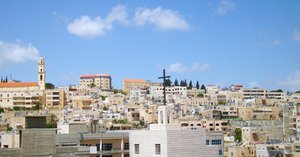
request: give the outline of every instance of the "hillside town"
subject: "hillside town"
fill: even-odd
[[[216,85],[206,85],[170,78],[164,74],[162,83],[150,81],[138,78],[124,78],[121,89],[113,88],[112,81],[113,77],[109,74],[82,74],[77,85],[72,85],[64,87],[57,87],[53,84],[47,82],[45,59],[41,57],[38,62],[37,82],[24,82],[11,80],[3,76],[0,85],[0,156],[59,156],[124,157],[182,156],[193,157],[199,156],[216,157],[261,157],[276,156],[293,157],[300,156],[300,92],[288,92],[278,89],[271,91],[261,88],[248,88],[240,84],[235,84],[229,87],[223,88]]]

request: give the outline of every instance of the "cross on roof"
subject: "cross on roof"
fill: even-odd
[[[163,83],[164,97],[164,101],[163,102],[165,106],[166,104],[166,79],[169,78],[170,78],[170,76],[166,76],[165,73],[165,69],[163,69],[163,76],[162,77],[158,77],[159,79],[163,79]]]

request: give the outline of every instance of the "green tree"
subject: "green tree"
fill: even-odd
[[[117,89],[113,89],[113,93],[116,94],[119,92]]]
[[[90,85],[91,88],[94,88],[96,86],[94,82],[93,81]]]
[[[104,100],[105,100],[107,96],[99,95],[103,101]]]
[[[200,89],[205,91],[206,94],[206,87],[202,84],[201,88]]]
[[[103,108],[104,111],[107,111],[108,109],[105,105]]]
[[[181,80],[180,86],[185,87],[187,87],[187,83],[186,78],[185,80]]]
[[[42,104],[40,102],[36,102],[35,105],[30,109],[34,110],[38,110],[42,109]]]
[[[124,95],[128,95],[126,94],[128,93],[122,90],[119,92]]]
[[[57,128],[57,124],[58,120],[57,116],[54,114],[50,114],[49,118],[48,116],[49,119],[47,124],[46,125],[47,128]]]
[[[4,112],[4,108],[1,107],[0,109],[0,113],[3,113]]]
[[[176,79],[175,78],[174,85],[175,86],[179,86],[178,80]]]
[[[235,141],[241,142],[242,140],[242,132],[241,128],[236,128],[235,131],[235,137],[234,135]]]
[[[196,83],[196,87],[199,91],[200,88],[199,81],[197,81]]]
[[[185,81],[181,80],[180,85],[182,88],[184,86],[184,82]]]
[[[46,83],[45,86],[46,89],[54,89],[55,87],[55,85],[51,83]]]
[[[202,97],[200,98],[204,97],[204,94],[200,92],[197,94],[197,97]]]
[[[165,83],[165,86],[171,86],[172,85],[172,81],[170,79],[166,79],[164,83]]]
[[[13,130],[12,126],[11,128],[9,124],[7,124],[6,127],[6,131],[12,131]]]
[[[277,89],[279,90],[273,90],[269,92],[283,92],[283,90],[281,89]]]
[[[219,99],[218,104],[223,105],[227,104],[226,103],[226,101],[224,100],[220,100]]]
[[[13,109],[15,111],[20,111],[22,109],[20,107],[14,106]]]
[[[192,80],[190,80],[188,87],[188,89],[192,89],[193,87]]]

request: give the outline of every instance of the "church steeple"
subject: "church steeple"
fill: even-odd
[[[38,64],[38,69],[39,67],[38,72],[38,83],[41,90],[45,90],[45,65],[44,58],[42,57],[40,57]]]

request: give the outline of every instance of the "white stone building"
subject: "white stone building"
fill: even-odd
[[[189,157],[214,157],[223,156],[223,136],[219,139],[212,139],[215,137],[208,136],[204,130],[195,128],[181,128],[180,124],[172,124],[173,118],[169,115],[173,115],[172,108],[168,106],[159,106],[158,109],[158,124],[151,124],[149,130],[143,130],[131,131],[129,135],[130,143],[130,157],[153,157],[157,156],[168,157],[180,157],[184,156]]]

